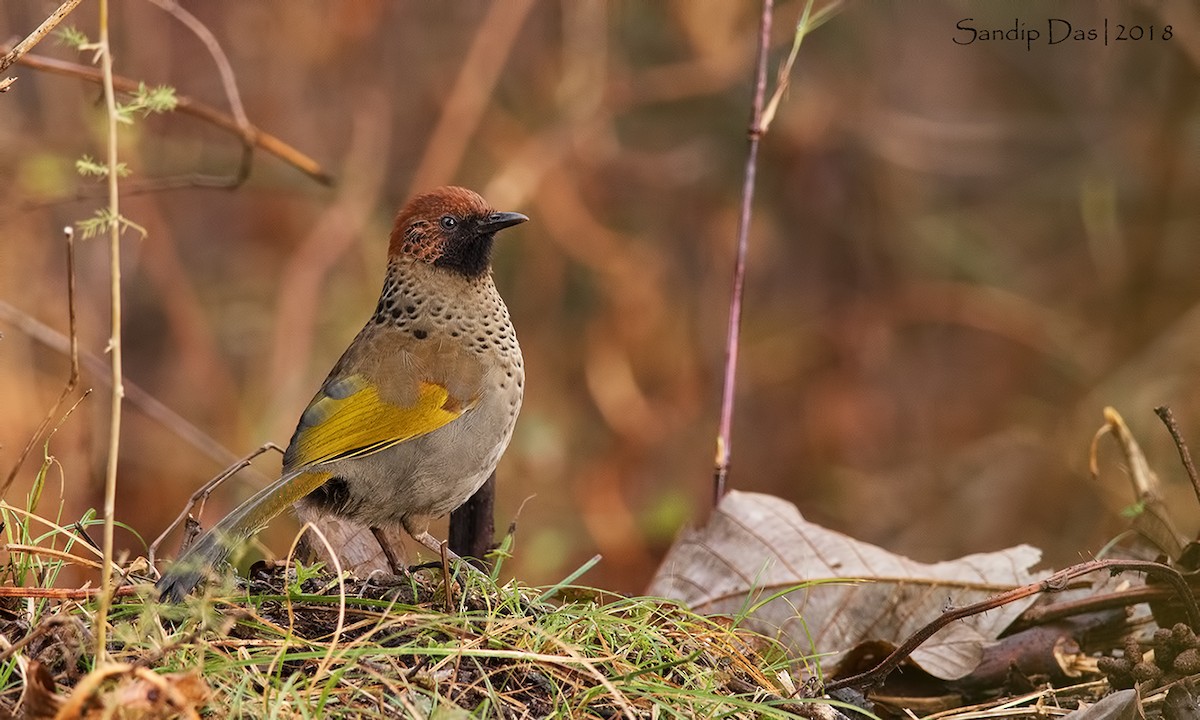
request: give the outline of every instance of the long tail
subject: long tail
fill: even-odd
[[[161,601],[180,602],[211,569],[228,558],[230,554],[298,499],[312,492],[330,477],[328,473],[303,468],[283,474],[280,478],[245,501],[195,541],[170,567],[156,584]]]

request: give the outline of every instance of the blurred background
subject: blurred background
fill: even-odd
[[[597,552],[605,557],[582,581],[627,593],[641,590],[677,531],[709,513],[715,432],[759,5],[722,0],[604,3],[597,0],[184,2],[226,52],[250,121],[317,160],[338,182],[326,188],[273,156],[257,153],[248,180],[235,190],[188,187],[136,193],[158,177],[235,174],[242,149],[233,135],[179,112],[144,118],[121,130],[121,159],[131,167],[121,211],[148,231],[124,235],[125,367],[135,394],[125,405],[117,516],[149,542],[179,513],[193,489],[266,440],[286,444],[300,410],[375,306],[392,214],[412,192],[448,182],[476,188],[496,206],[532,217],[498,244],[494,270],[523,345],[528,375],[525,409],[499,473],[497,527],[518,522],[516,552],[506,571],[531,583],[555,582]],[[1099,480],[1087,473],[1088,447],[1105,405],[1118,407],[1142,442],[1188,535],[1200,525],[1197,503],[1153,406],[1170,404],[1186,436],[1200,449],[1200,11],[1192,2],[851,2],[805,41],[776,121],[762,146],[750,252],[730,487],[785,496],[812,520],[925,561],[1029,541],[1058,566],[1086,557],[1127,526],[1120,514],[1134,499],[1115,452],[1105,444]],[[67,379],[67,356],[38,339],[30,321],[67,332],[63,226],[93,216],[105,188],[73,170],[80,155],[104,158],[104,111],[98,85],[17,66],[18,81],[0,101],[0,298],[0,473],[5,476]],[[115,72],[229,110],[216,64],[192,30],[147,0],[112,0]],[[53,463],[40,511],[71,521],[101,504],[109,409],[106,374],[85,368],[81,386],[96,388],[48,442]],[[106,240],[79,241],[78,299],[80,351],[103,360],[109,325]],[[1046,42],[1050,17],[1084,28],[1155,27],[1155,40]],[[0,37],[24,37],[58,2],[0,3]],[[781,0],[776,10],[772,68],[785,57],[804,3]],[[203,519],[210,524],[265,479],[245,473],[211,499]],[[963,20],[980,29],[1038,28],[1041,40],[961,42]],[[43,460],[40,442],[5,499],[21,506]],[[66,22],[95,39],[97,3],[86,1]],[[263,542],[282,554],[296,528],[290,517],[274,523]],[[92,57],[48,39],[33,52],[87,64]],[[144,541],[119,529],[118,544],[141,555]],[[266,476],[279,469],[275,454],[255,465]]]

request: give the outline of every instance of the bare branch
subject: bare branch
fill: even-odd
[[[107,111],[107,173],[109,228],[110,292],[111,330],[108,349],[110,357],[112,381],[108,455],[105,474],[103,516],[103,541],[104,561],[101,568],[100,600],[95,623],[96,650],[95,654],[98,665],[107,661],[106,633],[108,612],[111,601],[112,562],[114,541],[115,503],[123,398],[122,298],[121,293],[120,246],[122,227],[120,222],[118,157],[118,119],[115,89],[113,85],[113,63],[108,24],[109,12],[108,0],[99,0],[99,42],[105,104]]]
[[[6,53],[0,60],[0,72],[4,72],[45,37],[55,27],[79,4],[82,0],[64,0],[64,2],[31,33],[23,40]],[[9,78],[0,91],[6,91],[14,78]]]
[[[200,20],[179,5],[176,0],[148,0],[170,14],[192,31],[205,46],[216,65],[231,111],[240,131],[243,148],[242,156],[237,173],[228,182],[227,187],[238,187],[248,178],[251,171],[254,145],[251,140],[254,130],[245,111],[236,82],[231,63],[213,34]]]
[[[1030,596],[1045,592],[1056,592],[1066,589],[1070,580],[1093,572],[1106,571],[1113,573],[1128,571],[1140,572],[1159,577],[1174,590],[1187,615],[1189,625],[1194,629],[1200,624],[1200,610],[1187,580],[1176,570],[1162,563],[1133,560],[1093,560],[1065,568],[1039,582],[1019,587],[967,606],[948,610],[910,636],[905,642],[872,669],[828,684],[824,689],[824,694],[847,687],[862,689],[878,686],[917,648],[939,630],[955,621],[985,612]]]
[[[737,236],[737,248],[727,333],[724,380],[716,450],[714,478],[714,507],[725,493],[731,450],[731,433],[739,344],[742,305],[748,244],[748,235],[756,177],[758,149],[763,132],[762,121],[767,81],[767,62],[773,14],[774,0],[763,0],[761,16],[754,89],[748,138],[749,145],[746,159]]]
[[[268,442],[242,458],[238,460],[215,477],[209,480],[194,492],[181,512],[177,517],[149,546],[147,560],[153,566],[155,562],[158,548],[168,535],[184,522],[198,503],[202,506],[212,492],[226,480],[244,468],[249,467],[255,458],[269,450],[274,450],[282,454],[284,450],[274,443]]]
[[[323,185],[333,185],[334,179],[316,161],[274,136],[252,125],[243,129],[236,119],[212,106],[183,95],[177,95],[176,111],[204,120],[281,159]],[[103,82],[102,74],[91,67],[31,53],[23,56],[18,60],[18,64],[42,71],[73,77],[98,84]],[[114,74],[113,85],[116,90],[123,93],[134,93],[138,88],[139,82]]]
[[[16,462],[0,489],[0,497],[5,496],[17,476],[22,465],[57,413],[60,406],[76,389],[80,377],[75,294],[76,286],[74,235],[74,229],[68,225],[64,230],[67,248],[67,278],[70,372],[68,379],[59,397],[49,410],[19,455]]]
[[[1166,426],[1175,444],[1182,463],[1188,476],[1198,500],[1200,500],[1200,478],[1194,465],[1187,445],[1179,429],[1172,411],[1169,406],[1160,406],[1153,409]]]

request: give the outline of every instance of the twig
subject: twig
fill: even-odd
[[[23,40],[6,53],[0,60],[0,73],[5,71],[38,43],[72,11],[82,0],[65,0],[62,4],[52,13],[32,32]],[[11,77],[2,89],[7,90],[13,79]]]
[[[202,503],[223,482],[241,470],[249,466],[256,457],[269,450],[273,450],[283,453],[282,449],[274,443],[268,442],[237,461],[215,477],[211,479],[194,492],[179,515],[148,547],[148,562],[152,567],[155,562],[157,549],[167,536],[177,528],[189,515],[198,502]]]
[[[16,462],[0,489],[0,497],[5,496],[17,476],[22,465],[57,413],[59,408],[77,387],[80,377],[75,294],[76,285],[74,237],[73,227],[67,225],[64,229],[67,248],[67,280],[70,372],[68,379],[59,397],[52,406],[19,455]]]
[[[1110,406],[1103,409],[1105,422],[1093,437],[1089,453],[1089,465],[1093,478],[1099,478],[1099,442],[1106,435],[1111,435],[1118,444],[1126,464],[1127,473],[1135,491],[1136,499],[1142,510],[1133,519],[1133,528],[1171,559],[1179,559],[1184,549],[1183,537],[1176,527],[1161,491],[1161,484],[1132,433],[1118,411]]]
[[[111,358],[111,403],[108,454],[105,477],[103,515],[103,538],[104,560],[101,570],[100,594],[95,627],[97,665],[107,662],[106,636],[108,611],[111,602],[110,591],[114,538],[115,502],[123,396],[123,361],[121,323],[122,313],[120,259],[120,242],[122,229],[120,221],[116,90],[113,86],[113,63],[108,24],[109,16],[109,0],[99,0],[99,44],[102,50],[101,63],[105,104],[107,111],[107,183],[108,189],[111,331],[108,350]]]
[[[1198,478],[1196,469],[1191,458],[1189,449],[1179,429],[1171,409],[1167,406],[1160,406],[1153,409],[1166,426],[1173,440],[1198,500],[1200,500],[1200,478]]]
[[[226,187],[236,188],[246,180],[251,172],[254,146],[250,139],[253,135],[253,129],[242,103],[231,64],[219,43],[210,30],[200,20],[180,6],[176,0],[148,0],[170,14],[192,31],[205,46],[216,65],[233,116],[239,127],[243,150],[238,170]]]
[[[176,94],[176,111],[204,120],[281,159],[323,185],[333,185],[335,180],[317,162],[280,139],[252,125],[244,129],[240,127],[236,119],[212,106],[186,96]],[[76,78],[99,84],[103,83],[103,74],[88,66],[30,53],[23,56],[18,60],[18,64],[44,71]],[[113,87],[123,93],[133,93],[138,90],[139,82],[114,74]]]
[[[1129,608],[1142,603],[1150,603],[1170,598],[1172,591],[1170,587],[1156,585],[1142,585],[1123,590],[1066,601],[1047,604],[1036,604],[1023,612],[1006,630],[1009,635],[1030,627],[1084,614],[1116,608]]]
[[[911,635],[894,651],[872,669],[828,684],[823,690],[825,694],[848,687],[863,689],[879,685],[916,649],[939,630],[955,621],[979,614],[1043,592],[1058,592],[1066,588],[1069,581],[1080,576],[1104,570],[1110,572],[1133,571],[1159,576],[1171,586],[1182,603],[1187,614],[1189,625],[1195,630],[1200,624],[1200,613],[1194,596],[1186,580],[1177,570],[1158,562],[1126,560],[1094,560],[1069,567],[1055,573],[1041,581],[1016,588],[964,607],[949,610]]]
[[[763,113],[762,126],[764,132],[768,129],[774,118],[780,104],[790,85],[791,72],[803,40],[805,36],[832,18],[841,5],[841,0],[837,0],[813,13],[814,0],[808,0],[797,24],[790,53],[781,65],[777,74],[776,87]]]
[[[759,144],[764,131],[761,124],[767,84],[767,63],[773,14],[774,0],[763,0],[760,24],[754,93],[753,97],[739,219],[737,233],[737,248],[727,334],[724,377],[715,461],[714,482],[714,507],[724,495],[729,468],[731,448],[731,434],[743,295],[748,247],[748,235],[756,176]]]
[[[129,404],[137,408],[150,418],[222,466],[227,466],[239,460],[236,455],[193,424],[163,404],[148,392],[126,377],[123,382]],[[54,351],[64,354],[69,353],[69,342],[67,337],[4,301],[0,298],[0,319],[8,322],[35,341]],[[84,370],[95,376],[94,381],[107,385],[110,381],[107,364],[98,356],[85,351],[79,356]],[[257,479],[265,482],[265,475]]]

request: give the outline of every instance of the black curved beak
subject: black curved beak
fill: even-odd
[[[480,222],[478,230],[482,233],[492,233],[527,221],[529,218],[521,213],[511,212],[494,212],[489,215]]]

